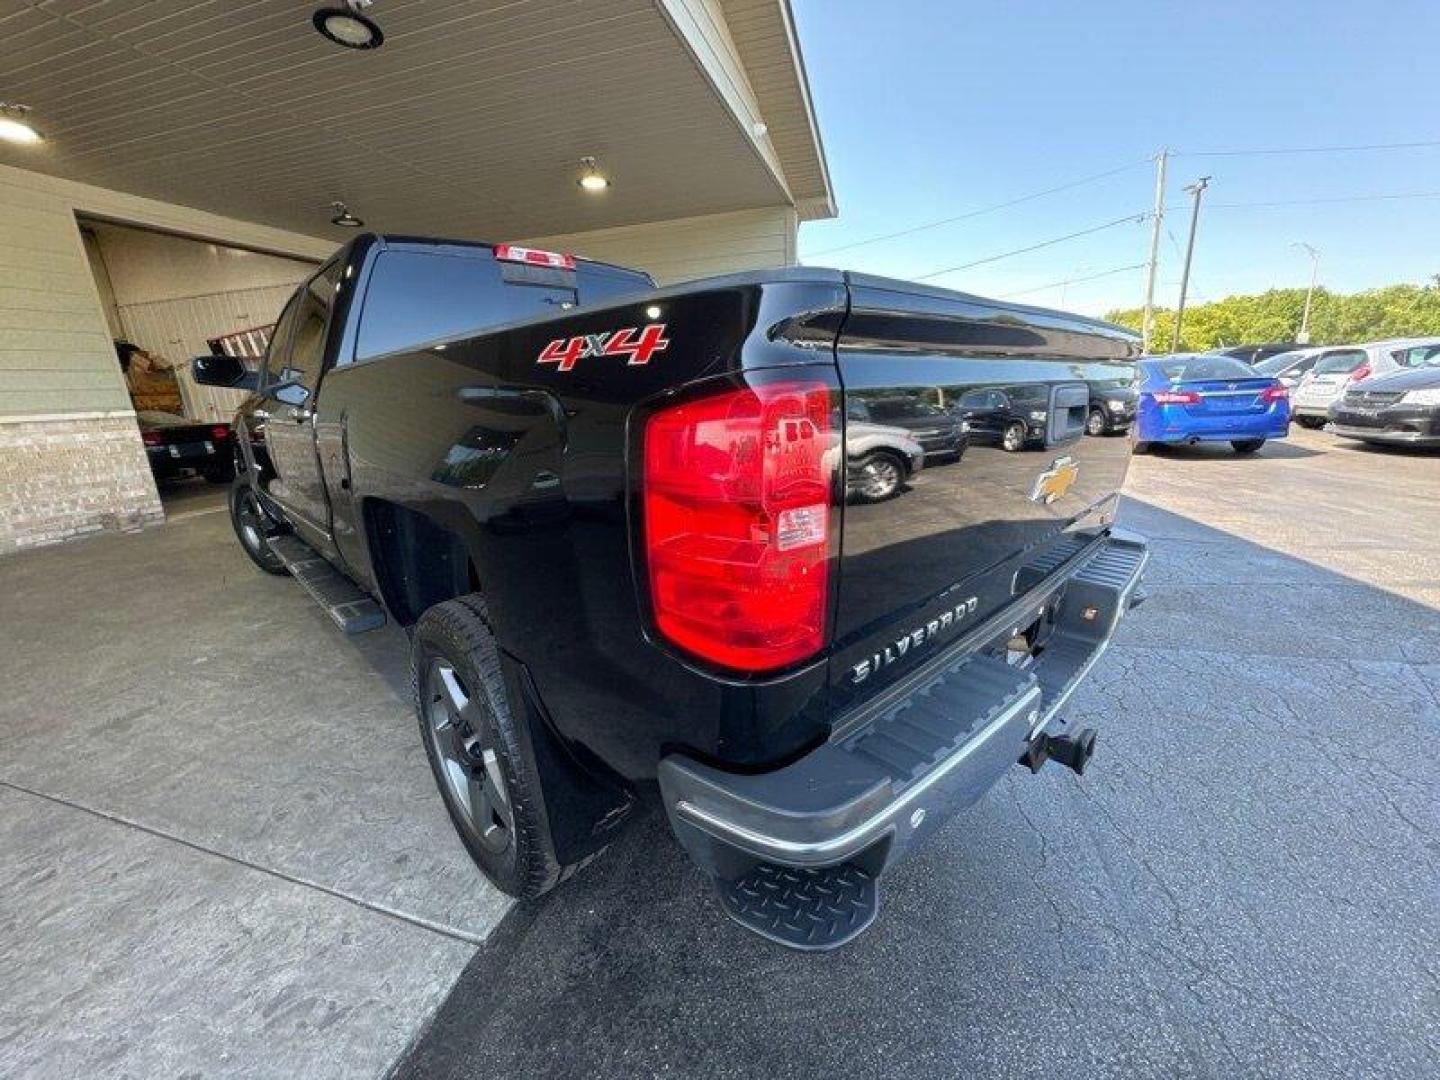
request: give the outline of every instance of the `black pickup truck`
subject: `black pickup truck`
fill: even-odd
[[[238,473],[230,503],[238,539],[261,569],[294,575],[349,633],[393,620],[409,631],[418,724],[448,813],[476,862],[501,889],[524,898],[543,893],[603,848],[638,805],[660,803],[679,841],[717,887],[725,911],[751,929],[799,949],[833,948],[860,933],[877,913],[881,872],[1018,763],[1038,770],[1049,758],[1082,772],[1094,746],[1094,731],[1068,728],[1061,710],[1137,597],[1147,546],[1112,523],[1130,452],[1126,441],[1084,438],[1091,379],[1138,354],[1133,334],[1102,322],[861,275],[798,267],[709,279],[658,291],[644,274],[563,255],[504,245],[360,235],[297,289],[281,315],[261,372],[224,356],[194,361],[198,381],[254,390],[235,420]],[[928,462],[886,501],[847,500],[846,396],[956,400],[978,389],[1029,386],[1031,435],[1019,453],[984,444]]]

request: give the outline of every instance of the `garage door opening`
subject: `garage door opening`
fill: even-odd
[[[77,215],[86,253],[151,466],[166,517],[222,506],[233,459],[229,426],[244,393],[200,386],[189,376],[191,358],[218,351],[242,356],[255,365],[263,354],[269,330],[293,288],[314,270],[314,263]]]

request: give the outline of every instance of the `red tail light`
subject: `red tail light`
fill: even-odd
[[[1199,404],[1202,400],[1199,393],[1192,391],[1156,391],[1151,395],[1157,404]]]
[[[752,673],[777,669],[813,656],[824,646],[832,534],[831,471],[837,462],[838,436],[831,425],[831,391],[819,381],[789,381],[735,390],[663,409],[650,417],[645,427],[643,492],[645,549],[655,621],[662,635],[682,649],[725,667]]]
[[[1372,374],[1372,367],[1368,364],[1364,364],[1354,369],[1350,374],[1350,382],[1358,382],[1368,377]]]
[[[214,425],[211,429],[212,441],[223,441],[228,439],[230,435],[230,428],[226,425]]]
[[[1260,393],[1260,402],[1269,403],[1289,399],[1289,391],[1287,387],[1282,384],[1277,384],[1267,388]]]
[[[153,430],[143,430],[141,433],[142,437],[142,441],[145,446],[152,447],[163,445],[163,438],[160,432]]]

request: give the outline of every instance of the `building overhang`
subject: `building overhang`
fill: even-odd
[[[583,231],[765,206],[793,205],[801,219],[834,215],[834,203],[787,0],[534,0],[526,4],[375,4],[368,12],[385,30],[384,47],[363,51],[339,48],[313,31],[309,15],[320,4],[265,0],[252,4],[98,3],[23,7],[0,18],[6,49],[3,97],[27,104],[46,141],[33,148],[0,144],[0,163],[337,241],[349,234],[329,221],[339,200],[370,227],[388,231],[498,239]],[[596,195],[580,188],[581,159],[592,157],[612,186]]]

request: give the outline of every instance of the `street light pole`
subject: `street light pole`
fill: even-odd
[[[1179,351],[1181,344],[1181,338],[1187,291],[1202,195],[1212,178],[1206,175],[1182,189],[1193,194],[1192,214],[1181,280],[1171,352]]]
[[[1310,256],[1312,263],[1312,272],[1304,306],[1301,325],[1296,337],[1297,344],[1306,345],[1310,342],[1309,322],[1312,308],[1313,295],[1317,279],[1319,251],[1307,243],[1297,242],[1291,245],[1305,250]]]
[[[1153,306],[1158,264],[1159,245],[1163,222],[1166,175],[1169,152],[1167,148],[1162,148],[1156,159],[1157,165],[1151,238],[1148,263],[1147,281],[1142,321],[1142,353],[1149,354],[1153,335]]]

